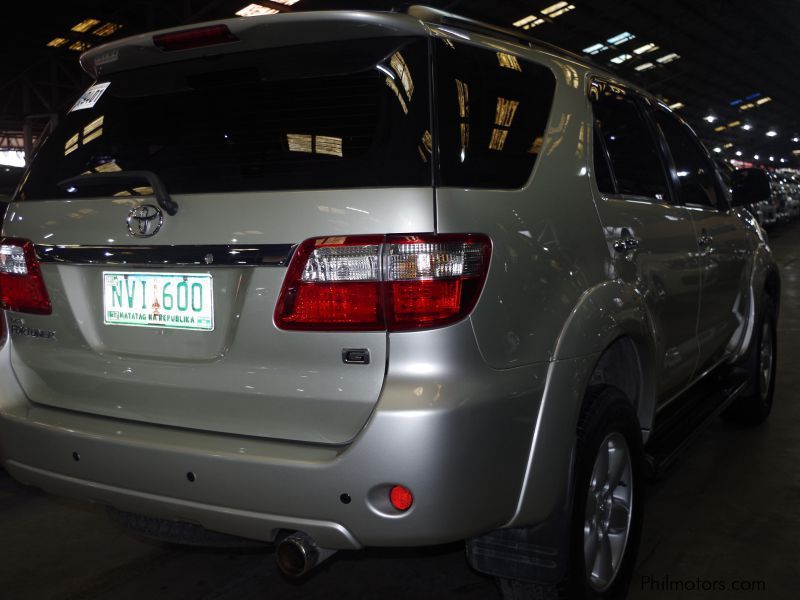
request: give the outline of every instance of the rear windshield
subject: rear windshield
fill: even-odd
[[[171,194],[268,190],[374,187],[424,186],[432,184],[428,41],[421,38],[384,38],[315,44],[217,56],[114,74],[99,82],[109,84],[92,106],[69,112],[39,150],[21,191],[22,199],[151,194],[144,181],[140,187],[133,183],[68,187],[68,194],[57,183],[84,173],[142,170],[158,174]]]

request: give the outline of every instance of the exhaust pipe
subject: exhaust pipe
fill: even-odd
[[[286,537],[278,543],[276,550],[276,558],[279,569],[287,576],[293,578],[299,578],[306,574],[319,564],[334,554],[336,550],[319,547],[312,538],[305,533],[298,531]]]

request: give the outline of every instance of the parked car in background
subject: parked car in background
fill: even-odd
[[[670,464],[689,435],[720,414],[753,426],[770,413],[775,377],[780,275],[761,228],[746,208],[766,200],[770,185],[760,169],[734,172],[727,187],[689,125],[651,94],[558,49],[433,9],[414,7],[408,13],[308,12],[222,21],[136,36],[89,50],[80,61],[95,80],[42,144],[5,220],[0,248],[0,298],[8,334],[0,348],[0,456],[10,475],[46,490],[106,504],[117,520],[138,531],[178,541],[208,540],[208,530],[275,544],[279,567],[292,577],[304,574],[336,551],[373,546],[419,546],[465,540],[471,566],[498,579],[504,598],[612,598],[624,595],[634,568],[643,513],[645,476]]]

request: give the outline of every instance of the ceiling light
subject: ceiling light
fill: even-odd
[[[769,159],[772,162],[774,162],[774,156],[770,156]]]
[[[760,160],[758,159],[760,158],[758,154],[755,154],[753,158],[756,160]]]
[[[601,43],[598,43],[591,46],[584,48],[582,51],[587,54],[594,55],[598,53],[607,49],[607,46]]]
[[[720,147],[716,147],[712,150],[716,153],[720,153],[722,152],[722,148]]]
[[[755,107],[756,106],[752,103],[746,103],[748,104],[743,104],[738,108],[743,111],[751,109]]]
[[[611,62],[617,64],[621,64],[626,61],[634,57],[630,54],[621,54],[611,59]]]
[[[728,124],[728,127],[732,128],[734,127],[739,127],[737,126],[741,125],[741,121],[733,121]]]
[[[780,162],[783,163],[787,162],[786,161],[786,159],[784,158],[780,158]]]
[[[750,131],[753,127],[751,124],[747,123],[746,122],[743,126],[742,124],[742,129],[747,130],[745,131]]]
[[[792,141],[796,143],[799,142],[800,142],[800,137],[795,137],[791,139],[793,140]]]
[[[742,151],[738,150],[735,152],[736,156],[742,156]]]
[[[728,149],[732,147],[734,145],[731,143],[727,143],[723,145],[724,150],[725,149]]]
[[[607,39],[607,43],[614,45],[619,45],[628,41],[635,38],[636,36],[628,32],[623,32],[619,34]]]
[[[714,115],[710,114],[702,118],[709,123],[713,123],[718,118]]]
[[[561,1],[551,5],[539,11],[543,14],[552,18],[557,17],[575,8],[575,6],[565,1]]]
[[[720,125],[714,129],[714,131],[719,132],[723,131],[727,129],[727,127],[723,125]]]
[[[513,23],[514,26],[520,28],[527,30],[537,26],[545,23],[544,19],[536,15],[529,15]]]
[[[253,3],[246,6],[235,13],[238,16],[245,17],[249,17],[278,14],[280,11],[274,8],[269,8],[256,3]]]
[[[745,97],[745,101],[746,100],[750,101],[760,97],[761,95],[762,94],[757,92],[749,95]]]
[[[771,97],[767,96],[756,100],[755,104],[760,106],[771,101]]]
[[[633,50],[634,53],[638,55],[644,54],[658,49],[658,47],[653,43],[648,43]]]
[[[766,132],[766,136],[770,137],[774,137],[778,135],[776,131],[774,130],[770,130]]]
[[[635,67],[635,70],[640,72],[648,70],[655,68],[655,64],[651,62],[647,62],[639,65]]]
[[[732,101],[729,104],[734,107],[739,105],[743,103],[745,101],[741,99],[737,99]]]
[[[662,64],[667,64],[674,61],[675,60],[679,59],[680,57],[681,56],[676,53],[672,53],[665,55],[657,59],[657,63],[658,62]]]
[[[677,110],[683,108],[685,105],[681,102],[677,102],[670,105],[669,104],[669,108],[673,110]]]
[[[83,33],[101,23],[99,19],[88,18],[78,23],[71,28],[72,31]]]

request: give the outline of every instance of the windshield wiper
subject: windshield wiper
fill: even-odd
[[[176,215],[179,206],[171,198],[161,178],[153,171],[140,170],[138,171],[123,171],[85,174],[67,178],[57,183],[59,187],[68,191],[70,187],[75,191],[82,186],[102,185],[118,183],[125,184],[141,184],[144,180],[151,187],[159,205],[170,215]]]

